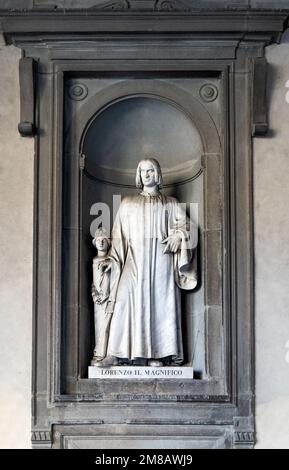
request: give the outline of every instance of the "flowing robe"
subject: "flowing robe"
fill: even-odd
[[[112,233],[112,245],[110,256],[115,260],[115,266],[119,273],[119,281],[115,283],[115,290],[110,293],[110,298],[115,301],[114,311],[111,322],[107,354],[115,357],[132,359],[139,358],[152,358],[156,359],[171,356],[174,363],[178,364],[183,361],[183,353],[181,323],[181,301],[179,288],[186,289],[194,289],[197,283],[196,274],[192,266],[193,251],[197,242],[197,230],[187,217],[186,213],[176,199],[158,193],[154,196],[141,194],[124,198],[117,214]],[[181,247],[176,254],[164,253],[165,245],[160,242],[172,234],[178,234],[181,238]]]
[[[95,339],[94,358],[102,359],[106,357],[107,342],[111,317],[106,314],[106,307],[110,292],[110,273],[102,271],[101,265],[103,262],[109,260],[108,256],[104,258],[95,257],[93,261],[93,284],[98,297],[97,302],[94,303],[94,312],[95,334]]]

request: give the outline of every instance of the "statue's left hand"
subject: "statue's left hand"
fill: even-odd
[[[166,244],[166,246],[164,250],[164,254],[171,253],[175,253],[180,249],[182,240],[180,235],[178,234],[173,234],[169,236],[160,243],[165,244]]]

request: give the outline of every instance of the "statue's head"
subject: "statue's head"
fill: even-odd
[[[147,158],[140,161],[137,168],[136,175],[136,186],[138,189],[142,189],[146,187],[152,187],[157,186],[158,189],[162,189],[163,183],[161,168],[159,162],[154,158]]]
[[[111,245],[111,239],[110,237],[104,228],[100,228],[96,230],[92,243],[98,251],[106,252],[107,253]]]

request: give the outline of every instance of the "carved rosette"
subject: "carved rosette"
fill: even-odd
[[[216,100],[218,96],[218,89],[215,85],[211,84],[206,84],[202,86],[199,93],[200,93],[200,96],[204,102],[212,102]]]
[[[68,89],[68,93],[69,97],[73,100],[78,101],[84,100],[87,96],[88,94],[88,90],[87,86],[81,83],[75,83]]]

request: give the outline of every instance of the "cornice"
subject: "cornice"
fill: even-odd
[[[0,30],[8,44],[15,42],[15,38],[20,35],[28,35],[34,38],[35,42],[39,41],[39,36],[45,34],[57,39],[57,35],[71,37],[76,35],[101,34],[149,33],[153,34],[180,33],[206,35],[213,38],[221,34],[264,35],[269,36],[268,43],[278,41],[288,24],[289,10],[276,11],[272,10],[207,10],[203,10],[186,12],[182,11],[149,11],[138,12],[129,10],[115,11],[91,9],[89,16],[85,10],[69,10],[65,14],[61,11],[0,11]]]
[[[125,10],[136,11],[165,11],[169,12],[178,11],[188,12],[192,11],[209,10],[218,10],[222,9],[235,11],[242,10],[255,10],[253,9],[264,10],[268,9],[275,10],[284,10],[289,9],[287,0],[204,0],[72,0],[2,0],[2,9],[13,13],[18,12],[31,12],[48,11],[69,13],[71,11],[83,11],[87,12],[96,11],[105,11],[109,10],[117,12]]]

